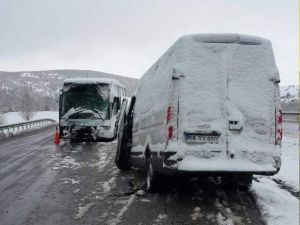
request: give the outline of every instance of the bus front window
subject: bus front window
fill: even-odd
[[[101,119],[105,120],[110,118],[109,107],[110,106],[109,99],[109,84],[102,84],[96,83],[98,84],[66,84],[63,89],[62,106],[62,116],[66,118],[77,119]]]

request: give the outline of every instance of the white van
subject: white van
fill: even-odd
[[[59,130],[60,138],[65,139],[70,139],[73,141],[86,141],[111,140],[116,137],[118,113],[123,99],[126,95],[125,87],[118,80],[107,78],[89,78],[87,79],[77,78],[65,80],[61,92],[59,104]]]
[[[273,175],[279,171],[281,163],[280,152],[282,133],[281,125],[282,121],[279,94],[279,75],[270,41],[258,37],[235,34],[195,34],[181,37],[143,76],[133,97],[127,114],[123,115],[120,127],[118,150],[116,156],[116,164],[121,169],[127,169],[131,166],[147,167],[147,190],[154,190],[160,173],[209,173],[227,175],[235,182],[247,185],[251,184],[253,174]]]

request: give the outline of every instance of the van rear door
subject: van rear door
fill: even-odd
[[[181,83],[179,121],[179,128],[180,138],[185,144],[185,154],[207,159],[217,155],[225,159],[244,159],[248,162],[257,164],[272,163],[274,152],[275,124],[275,89],[274,82],[270,80],[276,68],[271,46],[266,46],[262,44],[218,43],[204,43],[193,48],[196,51],[185,57],[189,60],[178,64],[176,70],[181,71],[185,76]],[[238,167],[234,167],[235,172]]]
[[[254,162],[263,161],[274,151],[275,129],[275,88],[274,83],[270,78],[274,72],[274,63],[272,55],[269,55],[269,49],[262,45],[237,45],[235,50],[228,65],[228,127],[229,131],[228,140],[228,151],[232,157],[245,157]]]
[[[228,45],[224,44],[198,44],[192,48],[198,53],[196,54],[192,53],[184,58],[188,60],[177,65],[176,71],[183,74],[184,76],[180,83],[180,97],[179,101],[180,105],[179,116],[179,132],[181,135],[180,139],[190,147],[185,149],[185,154],[203,158],[209,158],[211,153],[226,154],[227,146],[227,108],[226,104],[227,98],[227,71],[226,67],[227,63],[227,54]]]

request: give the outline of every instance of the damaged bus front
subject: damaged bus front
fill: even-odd
[[[111,79],[82,79],[79,78],[75,79],[69,79],[65,80],[61,93],[59,103],[59,114],[60,138],[65,139],[69,139],[72,141],[85,141],[112,140],[116,135],[116,130],[118,114],[120,107],[121,99],[125,96],[126,92],[124,86],[120,84],[117,80]]]

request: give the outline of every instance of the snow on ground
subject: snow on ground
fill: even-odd
[[[265,176],[256,176],[251,191],[253,194],[264,219],[268,225],[281,225],[285,224],[292,225],[299,225],[299,154],[298,123],[293,124],[288,124],[289,127],[294,126],[296,127],[294,134],[287,132],[283,139],[282,146],[282,164],[280,172],[274,176],[269,177]]]
[[[76,162],[76,160],[70,156],[65,156],[60,162],[56,163],[54,167],[51,168],[55,170],[67,168],[73,169],[77,169],[82,167],[83,166],[82,163],[78,162]]]
[[[282,145],[282,164],[281,169],[279,173],[272,177],[283,182],[295,191],[299,192],[299,143],[297,138],[284,137]]]
[[[259,177],[258,182],[254,181],[252,189],[254,195],[256,199],[257,204],[264,219],[268,225],[286,225],[284,224],[293,225],[299,225],[299,199],[295,197],[285,190],[280,188],[275,182],[270,179],[266,177]]]
[[[7,125],[11,124],[16,123],[26,122],[21,113],[22,112],[10,112],[3,114],[4,121],[4,125]],[[53,119],[56,121],[58,121],[58,111],[37,111],[39,112],[34,112],[34,114],[31,120],[46,119]]]

